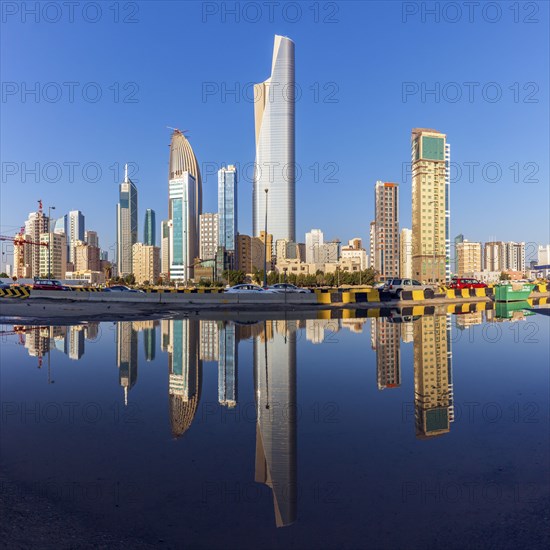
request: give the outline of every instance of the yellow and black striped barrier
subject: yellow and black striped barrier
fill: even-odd
[[[71,291],[84,292],[102,292],[103,290],[102,288],[96,287],[71,287]]]
[[[549,298],[546,296],[542,297],[538,297],[528,298],[527,301],[531,307],[533,306],[540,305],[544,305],[549,303]]]
[[[206,294],[223,293],[225,289],[219,288],[205,288],[183,289],[177,289],[173,288],[163,289],[165,288],[158,289],[152,288],[143,289],[145,293],[179,293],[177,294],[191,293]]]
[[[534,288],[533,287],[533,292],[541,293],[545,293],[549,292],[549,287],[550,285],[546,284],[536,284]]]
[[[486,288],[481,288],[459,289],[446,289],[446,298],[459,298],[482,297],[489,297],[493,296],[494,292],[493,288],[488,287]]]
[[[16,287],[12,287],[8,289],[0,289],[0,297],[7,298],[28,298],[31,291],[29,287],[18,286]]]
[[[476,302],[474,303],[450,304],[447,307],[447,313],[454,314],[458,314],[473,313],[481,311],[486,311],[494,309],[494,302]]]

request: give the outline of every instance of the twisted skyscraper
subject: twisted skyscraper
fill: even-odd
[[[295,242],[295,81],[294,42],[288,38],[275,35],[271,76],[265,81],[254,86],[254,94],[256,158],[253,192],[253,235],[258,237],[265,227],[267,210],[267,233],[273,235],[273,243],[280,239],[288,239]]]

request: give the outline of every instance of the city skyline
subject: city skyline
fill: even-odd
[[[71,105],[67,100],[52,104],[9,97],[4,114],[4,128],[14,139],[3,140],[2,151],[6,164],[3,192],[23,183],[31,196],[39,197],[65,211],[81,208],[93,226],[101,229],[101,240],[105,250],[114,250],[115,222],[103,213],[103,201],[122,178],[123,163],[128,160],[132,167],[130,175],[140,190],[141,204],[157,211],[159,221],[166,215],[164,198],[156,190],[165,169],[166,124],[188,128],[205,177],[204,211],[214,211],[216,170],[229,161],[248,168],[254,160],[253,101],[246,100],[245,84],[265,79],[266,63],[272,52],[274,34],[288,34],[296,44],[297,83],[301,92],[296,111],[297,138],[296,159],[302,173],[296,184],[297,237],[313,227],[320,227],[318,212],[329,214],[334,196],[353,193],[356,199],[345,205],[347,213],[328,217],[323,229],[327,238],[358,235],[368,242],[368,226],[359,223],[362,202],[371,205],[370,191],[358,185],[356,175],[360,168],[368,182],[379,180],[399,182],[402,205],[411,200],[408,135],[412,127],[434,127],[446,132],[454,146],[452,235],[463,232],[473,241],[506,240],[546,243],[546,224],[537,221],[528,227],[514,227],[486,211],[487,201],[498,210],[506,205],[504,191],[517,194],[518,207],[530,211],[534,220],[544,220],[542,206],[548,202],[547,137],[540,124],[547,119],[547,78],[537,78],[536,102],[525,101],[528,89],[522,87],[539,75],[543,60],[530,57],[527,63],[514,64],[514,74],[502,63],[493,64],[491,78],[502,88],[502,100],[491,103],[482,94],[484,82],[479,72],[489,56],[467,56],[469,65],[455,62],[466,56],[452,24],[433,25],[434,38],[445,40],[445,65],[454,69],[443,74],[439,96],[418,93],[403,97],[404,83],[411,81],[410,88],[436,89],[425,62],[416,63],[414,75],[396,55],[406,45],[417,55],[425,47],[409,39],[423,26],[414,17],[404,25],[398,6],[359,7],[366,14],[373,41],[391,20],[401,25],[402,33],[385,55],[383,65],[394,66],[381,87],[362,90],[368,101],[360,103],[348,69],[338,66],[318,32],[329,25],[294,27],[280,20],[270,24],[249,25],[250,35],[224,43],[225,53],[218,62],[213,51],[222,35],[191,62],[196,75],[193,86],[171,88],[168,98],[159,99],[157,86],[145,86],[155,75],[148,72],[137,78],[133,64],[123,68],[119,82],[139,80],[140,92],[137,104],[105,103]],[[543,51],[541,36],[528,32],[527,26],[503,20],[498,26],[478,21],[470,26],[474,34],[467,50],[472,51],[475,44],[496,43],[515,60],[521,51]],[[7,58],[6,73],[16,81],[27,81],[25,68],[33,68],[30,50],[45,30],[39,26],[26,44],[11,29],[7,28],[3,39],[19,44],[24,65],[17,69]],[[242,233],[251,234],[252,176],[243,169],[239,194]],[[57,128],[48,127],[48,142],[26,135],[24,147],[15,123],[23,128],[31,115],[33,128],[40,129],[46,120],[45,107],[61,116]],[[13,233],[32,207],[18,203],[8,210],[2,200],[1,233]],[[441,91],[446,82],[466,82],[479,81],[473,101],[469,101],[466,87],[459,102],[447,101]],[[81,127],[95,128],[77,143],[68,143],[65,113]],[[337,25],[332,26],[343,54],[364,51]],[[61,178],[45,188],[41,171],[48,161],[61,167]],[[380,130],[376,140],[357,132],[366,117]],[[82,174],[83,165],[90,162],[99,164],[102,176],[96,181],[92,174]],[[539,136],[524,144],[500,136],[521,134],[524,130],[531,136]],[[380,80],[380,68],[367,59],[369,79]],[[66,37],[81,30],[80,24],[56,27]],[[354,25],[349,13],[343,6],[339,14],[341,22]],[[514,41],[502,41],[502,29],[513,28]],[[61,52],[60,67],[64,67],[76,52]],[[213,131],[222,117],[231,133]],[[63,163],[79,162],[72,179]],[[189,6],[189,15],[200,20],[200,6]],[[117,44],[121,55],[128,55],[130,41]],[[107,70],[96,75],[102,82],[115,80]],[[245,55],[242,50],[250,39],[259,46]],[[401,226],[410,227],[409,213],[402,211]],[[222,100],[222,90],[237,89],[238,100],[229,94]],[[135,29],[123,25],[118,31],[130,37]],[[106,35],[98,50],[109,47],[111,39]],[[125,132],[109,131],[116,120]],[[330,183],[333,166],[326,163],[334,163],[337,183]],[[85,204],[75,204],[75,193],[84,198]],[[518,81],[520,98],[514,97],[514,83]],[[233,27],[230,21],[218,30],[226,32]],[[31,172],[39,164],[38,183]],[[327,62],[324,71],[316,52]],[[126,131],[133,131],[133,140],[126,139]],[[491,171],[500,172],[500,179],[495,180]],[[476,201],[469,200],[474,186]],[[143,15],[153,15],[145,5]],[[542,200],[528,200],[534,193]],[[107,133],[100,143],[95,137]],[[367,151],[366,164],[360,151]],[[439,61],[444,52],[434,52]],[[189,107],[180,109],[183,100]]]

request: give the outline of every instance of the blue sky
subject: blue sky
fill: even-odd
[[[159,223],[167,214],[168,125],[185,129],[203,170],[204,212],[217,209],[215,168],[226,162],[249,167],[254,160],[254,122],[249,83],[263,81],[270,73],[274,33],[289,36],[296,43],[296,77],[301,95],[296,107],[296,158],[303,174],[297,184],[297,234],[300,241],[311,227],[320,227],[328,238],[367,237],[373,213],[374,182],[378,179],[400,183],[400,226],[410,228],[411,182],[406,170],[410,157],[410,132],[413,127],[432,127],[446,133],[451,144],[455,179],[452,188],[451,235],[462,233],[470,240],[514,240],[536,243],[549,242],[549,16],[547,3],[518,3],[480,4],[471,15],[464,2],[306,2],[280,2],[269,10],[265,2],[114,2],[102,3],[99,15],[93,2],[79,3],[71,14],[67,6],[35,14],[23,12],[34,7],[35,2],[3,5],[1,43],[2,88],[0,148],[2,163],[0,232],[13,235],[41,198],[45,206],[56,205],[56,214],[79,208],[86,216],[86,228],[98,231],[102,248],[111,249],[115,240],[115,211],[123,163],[135,162],[133,171],[139,193],[139,234],[142,239],[145,209],[154,208]],[[239,231],[250,234],[252,182],[241,172],[239,191]],[[22,174],[38,164],[40,175]],[[39,96],[23,93],[38,84]],[[230,11],[237,6],[239,21]],[[421,94],[439,88],[439,94]],[[221,91],[237,90],[237,95]]]

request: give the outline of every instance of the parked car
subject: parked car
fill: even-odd
[[[424,290],[429,290],[426,294],[426,298],[433,298],[434,294],[434,290],[432,286],[423,284],[416,280],[410,279],[393,278],[386,281],[383,289],[394,294],[400,299],[403,291]]]
[[[268,289],[274,292],[279,293],[311,293],[310,289],[302,288],[298,287],[295,285],[288,283],[278,283],[268,287]]]
[[[374,284],[373,289],[378,290],[384,290],[386,283],[384,282],[379,282]]]
[[[487,288],[487,284],[483,283],[476,279],[472,278],[453,277],[451,281],[448,286],[451,289],[460,289],[481,288]]]
[[[32,286],[33,290],[45,290],[66,291],[70,291],[70,287],[63,285],[60,281],[51,279],[36,279]]]
[[[122,292],[139,293],[143,293],[143,290],[136,289],[132,289],[126,286],[122,285],[114,285],[103,289],[103,290],[107,292]]]
[[[257,285],[253,284],[237,284],[237,285],[225,289],[225,293],[246,293],[263,292],[267,292],[263,288]]]
[[[7,283],[0,282],[0,290],[4,290],[9,289],[11,288],[11,284]]]

